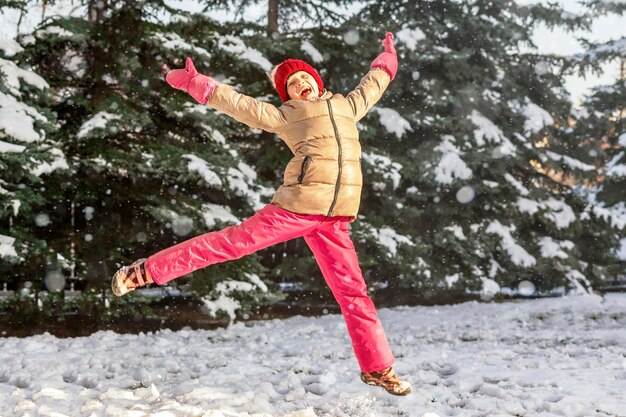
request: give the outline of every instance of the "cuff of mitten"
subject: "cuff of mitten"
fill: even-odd
[[[201,104],[206,105],[209,100],[211,96],[219,86],[219,84],[210,84],[208,83],[204,85],[203,84],[202,88],[197,91],[189,92],[194,99]]]
[[[383,71],[389,75],[391,81],[393,81],[395,74],[391,74],[393,73],[385,66],[380,64],[372,64],[371,69],[378,69]]]

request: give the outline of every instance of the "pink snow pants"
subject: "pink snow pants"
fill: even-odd
[[[239,258],[275,244],[299,237],[303,237],[313,253],[324,277],[342,311],[359,365],[363,372],[380,371],[392,365],[394,360],[381,324],[378,318],[374,304],[367,294],[367,290],[358,261],[354,245],[349,236],[349,217],[329,217],[322,215],[305,215],[293,213],[269,204],[240,224],[193,238],[157,253],[147,259],[147,267],[155,282],[160,285],[206,266]]]

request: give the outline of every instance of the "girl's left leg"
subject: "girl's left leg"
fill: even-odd
[[[374,304],[367,294],[367,288],[358,261],[354,245],[350,238],[348,227],[348,217],[333,217],[325,219],[317,228],[303,236],[314,255],[323,275],[333,294],[339,304],[346,323],[356,357],[363,372],[375,372],[383,370],[391,366],[394,362],[394,358],[389,346],[381,323],[378,318]]]

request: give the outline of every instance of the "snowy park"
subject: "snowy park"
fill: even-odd
[[[408,0],[0,0],[0,417],[626,417],[626,6],[626,0],[538,1]]]
[[[610,294],[602,298],[596,295],[496,303],[472,302],[449,306],[401,307],[379,311],[397,358],[396,369],[412,383],[415,392],[406,397],[394,397],[377,388],[366,386],[358,378],[357,366],[340,314],[232,324],[226,329],[168,331],[134,335],[99,332],[87,337],[60,339],[47,334],[24,338],[5,338],[0,343],[0,416],[72,416],[168,417],[189,416],[224,417],[377,417],[398,416],[419,417],[534,416],[595,417],[626,417],[626,294]]]

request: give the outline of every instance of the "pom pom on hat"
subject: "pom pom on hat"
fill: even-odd
[[[289,77],[293,74],[299,71],[304,71],[310,74],[315,80],[318,86],[320,97],[324,89],[324,84],[318,72],[310,65],[304,61],[295,59],[287,59],[273,69],[269,76],[274,85],[274,87],[283,102],[289,101],[286,84]]]

